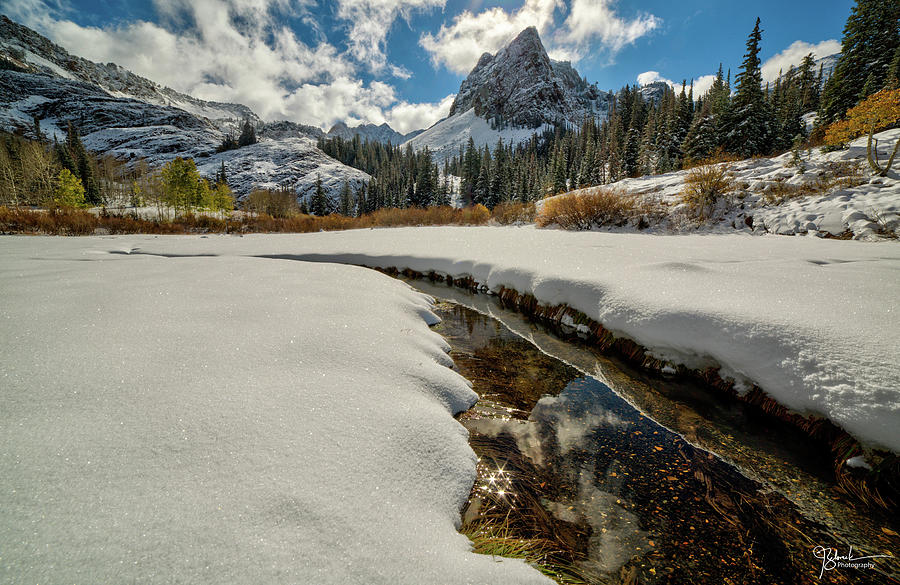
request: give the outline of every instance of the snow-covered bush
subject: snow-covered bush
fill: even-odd
[[[736,186],[732,172],[727,164],[720,164],[716,165],[704,165],[691,169],[685,177],[682,195],[682,200],[686,205],[688,213],[696,218],[703,220],[709,218],[719,201],[735,190]]]

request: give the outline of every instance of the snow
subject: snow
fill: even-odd
[[[886,177],[873,177],[866,162],[866,137],[852,141],[846,149],[825,153],[818,149],[802,152],[804,174],[790,165],[793,155],[790,151],[778,157],[746,159],[728,165],[738,188],[730,205],[719,209],[716,218],[700,227],[701,231],[721,233],[738,230],[786,235],[807,234],[815,235],[852,233],[854,239],[878,239],[886,232],[900,236],[900,177],[896,168]],[[677,171],[664,174],[625,179],[609,185],[646,199],[655,199],[669,206],[670,211],[675,212],[680,208],[685,178],[690,171]],[[844,188],[834,187],[820,194],[789,198],[780,204],[767,201],[766,194],[778,183],[794,186],[812,183],[847,165],[857,165],[860,170],[859,185]],[[883,164],[895,142],[900,139],[900,128],[877,134],[879,156]],[[682,226],[672,219],[677,215],[671,213],[669,219],[649,231],[681,230]],[[618,230],[635,231],[636,225],[630,225]],[[745,218],[752,218],[752,229],[744,223]]]
[[[81,583],[253,583],[380,584],[462,583],[521,584],[550,582],[524,563],[471,554],[469,541],[454,530],[475,476],[475,460],[463,429],[450,415],[473,404],[476,395],[449,366],[446,343],[425,324],[434,321],[428,298],[399,282],[366,269],[259,257],[264,250],[294,249],[299,239],[182,237],[56,238],[7,237],[0,240],[0,340],[0,370],[5,394],[0,417],[0,582]]]
[[[848,467],[855,468],[860,468],[868,470],[871,470],[872,468],[865,458],[865,456],[859,455],[846,460],[845,463]]]
[[[272,189],[288,188],[296,193],[299,198],[311,198],[315,191],[317,177],[321,178],[324,190],[334,203],[338,202],[343,183],[348,182],[354,194],[372,179],[367,173],[345,165],[318,149],[315,141],[308,137],[275,140],[263,139],[255,144],[215,154],[197,161],[198,170],[203,176],[214,177],[224,161],[229,185],[241,197],[258,188]]]
[[[50,61],[24,48],[27,63],[28,62],[50,70],[54,74],[66,79],[75,80],[75,76],[70,72]]]
[[[492,150],[500,138],[504,143],[516,145],[529,140],[532,136],[550,128],[547,124],[539,128],[520,128],[511,126],[502,130],[493,129],[487,121],[475,114],[474,107],[465,112],[446,118],[403,144],[404,148],[408,145],[418,152],[427,148],[432,152],[435,162],[440,163],[459,153],[460,146],[465,147],[471,136],[476,147],[490,146]]]
[[[487,227],[483,228],[424,228],[369,230],[244,239],[233,245],[250,253],[288,254],[298,258],[441,273],[456,277],[471,276],[495,292],[501,285],[535,297],[544,304],[571,306],[621,336],[635,340],[661,359],[691,367],[722,366],[722,374],[735,379],[741,389],[754,382],[775,400],[797,412],[825,416],[868,445],[900,452],[900,312],[893,291],[900,290],[900,247],[890,243],[848,242],[810,238],[757,237],[743,234],[666,236]],[[222,244],[204,246],[211,253]],[[164,240],[153,247],[166,250]]]

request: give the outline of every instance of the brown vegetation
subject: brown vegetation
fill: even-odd
[[[596,187],[559,196],[545,200],[535,221],[538,227],[558,226],[564,229],[583,230],[610,225],[622,226],[636,216],[636,198],[620,189]]]
[[[709,218],[717,203],[728,194],[734,191],[736,187],[733,175],[728,164],[709,164],[696,167],[690,170],[685,177],[682,195],[682,200],[686,205],[689,214],[695,218],[702,220]]]
[[[96,215],[87,211],[74,209],[59,209],[49,210],[0,207],[0,232],[58,235],[89,235],[95,233],[121,234],[130,233],[165,234],[214,233],[300,233],[381,227],[450,225],[485,225],[491,218],[491,213],[484,206],[479,205],[469,208],[459,209],[448,207],[408,208],[404,209],[386,208],[355,218],[333,214],[323,217],[299,214],[288,217],[276,217],[263,213],[229,217],[224,219],[203,215],[186,214],[173,221],[104,214]]]
[[[764,193],[765,203],[779,205],[790,199],[825,194],[835,189],[855,187],[861,184],[865,181],[861,165],[858,161],[833,161],[828,166],[828,170],[821,173],[813,180],[798,184],[789,184],[783,179],[776,180],[767,187]]]
[[[519,203],[520,202],[506,202],[495,206],[491,213],[491,219],[495,222],[501,225],[528,224],[534,222],[537,214],[536,207],[534,202]]]

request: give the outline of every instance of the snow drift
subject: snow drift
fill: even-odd
[[[469,541],[454,530],[475,476],[475,459],[462,428],[450,415],[473,404],[476,395],[452,369],[445,342],[426,327],[433,319],[428,298],[399,282],[363,268],[295,262],[239,255],[190,257],[213,239],[93,238],[16,238],[0,240],[0,374],[4,402],[0,414],[0,582],[81,583],[277,583],[356,584],[550,583],[525,563],[471,554]]]

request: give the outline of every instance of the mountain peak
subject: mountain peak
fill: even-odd
[[[586,115],[594,113],[599,95],[595,88],[584,83],[571,66],[551,61],[542,43],[537,29],[533,25],[523,30],[506,46],[493,55],[485,53],[462,84],[450,110],[450,117],[474,108],[476,116],[489,121],[495,125],[537,128],[544,124],[576,123]]]

